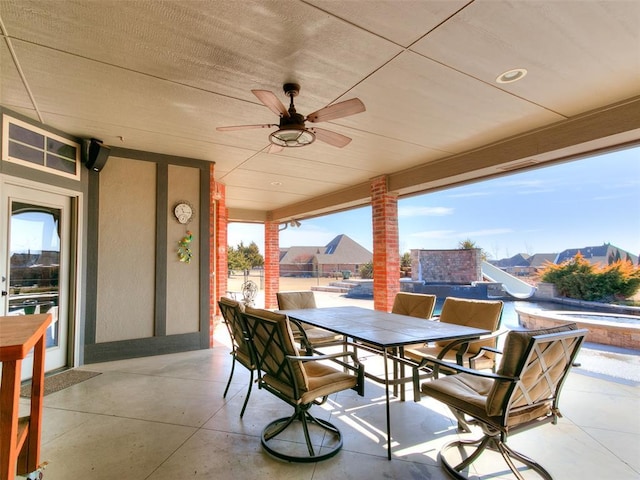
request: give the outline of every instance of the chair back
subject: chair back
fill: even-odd
[[[277,292],[276,295],[279,310],[291,310],[300,309],[317,308],[313,291],[290,291],[288,292]]]
[[[437,297],[433,295],[403,292],[400,292],[396,294],[391,312],[393,313],[415,317],[419,318],[428,319],[432,317],[436,302]]]
[[[242,304],[236,301],[226,297],[221,297],[218,302],[219,307],[226,324],[231,340],[234,351],[240,354],[239,359],[252,359],[252,351],[247,336],[245,321],[242,314],[243,310]],[[252,360],[250,363],[254,363]]]
[[[290,362],[286,356],[299,356],[299,352],[295,344],[289,321],[286,315],[262,309],[246,307],[244,314],[245,321],[258,366],[263,373],[261,386],[271,387],[277,390],[276,394],[280,394],[291,399],[299,399],[303,393],[309,390],[308,378],[301,362]]]
[[[575,323],[547,329],[509,332],[504,347],[502,359],[497,374],[517,378],[517,382],[496,381],[488,394],[486,408],[489,415],[502,415],[506,426],[518,425],[548,416],[551,420],[555,419],[560,391],[564,381],[575,359],[588,331],[584,329],[578,330]]]
[[[444,323],[448,323],[490,330],[494,332],[499,329],[503,307],[503,301],[481,300],[467,299],[451,297],[447,297],[443,305],[440,316],[439,321]],[[473,342],[469,344],[468,352],[472,354],[478,353],[483,346],[491,347],[495,346],[496,341],[495,338],[484,341]],[[440,347],[446,347],[450,342],[443,341],[435,343]],[[493,358],[495,354],[491,352],[486,352],[486,357]]]

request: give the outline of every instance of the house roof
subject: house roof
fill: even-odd
[[[225,185],[229,221],[283,221],[306,218],[370,203],[370,178],[387,175],[389,189],[401,196],[425,192],[574,158],[616,146],[629,145],[640,140],[640,28],[640,1],[590,1],[586,2],[461,0],[416,2],[305,0],[254,0],[80,1],[2,0],[0,6],[3,41],[0,45],[0,105],[23,118],[80,138],[98,138],[111,148],[111,157],[128,156],[137,151],[215,162],[215,180]],[[318,126],[353,139],[344,149],[319,140],[309,146],[268,154],[268,135],[275,127],[222,132],[217,126],[276,124],[280,118],[251,93],[252,88],[271,91],[286,105],[282,85],[294,81],[302,86],[295,100],[297,111],[305,115],[339,101],[360,97],[367,111],[322,123]],[[516,68],[526,68],[527,75],[515,83],[496,82],[501,73]]]
[[[353,264],[363,264],[372,260],[373,254],[365,248],[346,235],[342,234],[337,236],[325,246],[321,247],[313,246],[308,247],[302,246],[293,246],[288,248],[286,253],[280,260],[280,264],[292,264],[309,263],[315,260],[317,264],[322,265]]]
[[[332,241],[328,243],[323,254],[316,255],[319,264],[363,264],[372,261],[373,255],[370,251],[363,247],[346,235],[342,234],[335,237]]]
[[[556,253],[537,253],[530,257],[530,267],[540,268],[544,266],[548,262],[553,264],[558,254]]]
[[[575,257],[579,253],[587,260],[591,263],[599,263],[606,265],[618,259],[626,260],[628,257],[634,265],[638,263],[638,256],[632,254],[610,244],[604,244],[599,246],[590,246],[579,248],[574,248],[565,250],[558,254],[555,263],[560,264]]]
[[[312,246],[293,246],[288,248],[285,254],[280,259],[280,263],[287,264],[303,264],[310,263],[317,254],[324,251],[324,247]]]
[[[509,258],[489,262],[500,268],[516,267],[523,266],[530,266],[530,258],[531,258],[528,254],[523,253],[517,254]]]

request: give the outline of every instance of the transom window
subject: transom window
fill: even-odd
[[[4,161],[11,162],[62,176],[80,180],[80,144],[6,115],[3,115],[3,134],[2,157]]]

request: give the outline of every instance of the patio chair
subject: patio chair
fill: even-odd
[[[242,314],[243,307],[240,302],[225,297],[221,297],[218,304],[228,331],[230,336],[232,349],[230,353],[233,359],[229,378],[222,398],[226,398],[233,377],[236,361],[250,371],[250,379],[247,393],[240,415],[241,419],[244,414],[251,392],[253,381],[253,375],[257,368],[250,345],[247,339],[246,328]]]
[[[419,363],[421,367],[428,366],[431,359],[442,359],[475,369],[495,371],[496,361],[495,349],[498,335],[506,332],[499,332],[499,328],[503,307],[503,301],[480,300],[446,297],[438,321],[448,323],[491,330],[492,334],[473,341],[465,340],[443,341],[430,345],[410,345],[405,348],[404,357]],[[437,366],[431,373],[437,378],[439,373],[447,373],[446,368]]]
[[[518,480],[524,479],[514,460],[530,468],[546,480],[552,480],[550,473],[535,461],[513,450],[506,445],[508,436],[549,423],[555,424],[561,415],[558,407],[561,388],[588,331],[584,329],[577,331],[575,323],[564,326],[548,329],[529,331],[512,331],[507,335],[501,362],[497,373],[479,371],[455,365],[447,366],[461,373],[422,383],[422,392],[449,406],[457,419],[460,431],[470,432],[470,426],[479,426],[484,434],[479,440],[456,440],[443,446],[439,455],[440,461],[450,476],[457,479],[467,479],[470,465],[487,449],[499,452]],[[459,463],[452,465],[451,459]],[[475,446],[472,452],[467,451]],[[485,465],[493,465],[485,461]]]
[[[432,318],[437,299],[437,295],[424,294],[405,292],[398,292],[395,297],[391,312],[392,313],[410,316],[428,320]],[[404,378],[405,364],[400,364],[400,375]],[[393,366],[394,370],[394,376],[397,377],[398,373],[398,364],[394,362]],[[397,396],[399,386],[394,384],[393,394]],[[407,346],[419,348],[423,346],[421,343],[416,345],[411,345]],[[368,349],[373,350],[377,349],[371,345],[367,345]],[[401,394],[404,400],[404,389]]]
[[[391,312],[393,313],[415,317],[419,318],[430,319],[433,314],[437,298],[435,295],[422,294],[405,292],[398,292],[395,297]]]
[[[292,462],[315,462],[327,459],[335,455],[343,447],[342,435],[337,427],[325,420],[314,417],[309,411],[312,406],[323,404],[329,395],[348,389],[355,389],[361,397],[364,392],[364,370],[352,352],[342,352],[325,355],[310,356],[300,355],[295,343],[288,318],[285,314],[247,307],[244,314],[249,336],[259,369],[262,373],[257,384],[294,408],[293,415],[272,421],[262,431],[261,442],[264,449],[274,457]],[[305,437],[306,451],[300,452],[301,443],[293,441],[289,436],[286,442],[271,442],[293,425],[301,426]],[[313,425],[318,426],[323,433],[318,438],[323,442],[323,446],[313,445],[308,428]],[[325,360],[332,360],[350,370],[346,374],[326,364]]]
[[[342,336],[334,333],[325,329],[320,328],[301,322],[290,320],[295,326],[297,331],[294,330],[294,337],[300,342],[302,347],[310,354],[317,348],[344,344],[345,340]],[[286,292],[277,292],[276,295],[279,310],[291,310],[313,308],[317,308],[313,291],[290,291]],[[299,334],[303,329],[308,343],[305,345],[304,338]]]

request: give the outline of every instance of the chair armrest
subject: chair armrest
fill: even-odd
[[[326,360],[332,360],[337,358],[346,357],[351,357],[358,365],[359,363],[357,357],[354,352],[350,351],[348,352],[337,352],[329,354],[316,355],[310,356],[299,356],[287,355],[287,358],[291,360],[304,362]]]
[[[504,329],[500,329],[502,330],[497,330],[489,334],[483,335],[477,338],[471,339],[466,339],[452,340],[442,351],[437,358],[444,358],[440,355],[443,355],[453,348],[457,347],[461,345],[465,347],[464,353],[468,347],[468,345],[476,342],[489,340],[495,338],[508,332],[510,330]],[[492,349],[495,353],[503,353],[498,350]],[[480,347],[486,349],[491,349],[491,347]]]
[[[494,353],[500,355],[503,353],[501,349],[490,347],[484,346],[479,349],[479,353],[483,351],[486,351]]]
[[[487,346],[481,346],[478,352],[473,356],[469,360],[469,366],[473,369],[477,368],[475,362],[485,354],[485,352],[489,352],[493,353],[497,355],[501,355],[502,351],[496,348]],[[502,329],[491,333],[493,334],[483,337],[484,339],[497,337],[506,333],[508,333],[509,329]],[[495,360],[491,369],[495,372],[496,364]]]
[[[458,365],[462,365],[462,356],[467,352],[469,345],[476,342],[489,340],[509,332],[507,329],[501,329],[475,339],[466,339],[454,340],[441,350],[437,357],[438,359],[442,360],[447,353],[452,349],[457,348],[456,355],[456,360]],[[485,350],[500,354],[503,352],[491,347],[481,347],[480,350]],[[474,358],[478,356],[477,354]]]
[[[288,317],[290,323],[296,328],[297,332],[295,331],[293,332],[295,340],[299,341],[301,346],[305,351],[308,356],[313,356],[313,349],[311,343],[308,339],[307,335],[304,329],[299,321],[295,319]]]
[[[491,372],[476,370],[453,363],[437,359],[423,359],[420,363],[414,366],[416,371],[430,363],[434,363],[452,370],[454,370],[458,373],[465,373],[476,376],[498,380],[502,380],[506,381],[515,382],[519,380],[519,377],[514,377],[502,375]]]

